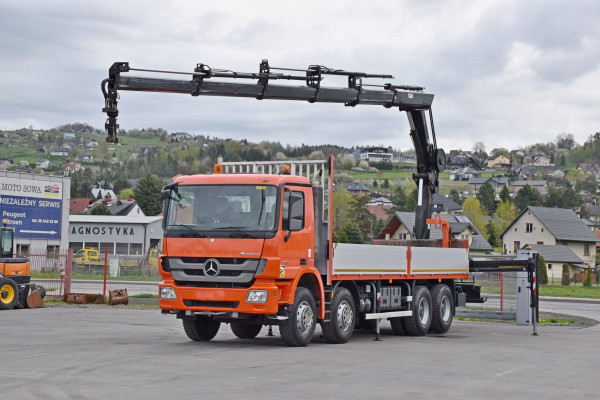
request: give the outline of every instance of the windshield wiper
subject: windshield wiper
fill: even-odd
[[[226,230],[234,230],[244,235],[246,235],[246,237],[256,238],[256,235],[252,234],[247,231],[240,229],[242,228],[246,228],[243,226],[227,226],[223,227],[217,227],[210,229],[213,230],[217,231]]]
[[[199,232],[191,226],[193,226],[194,225],[181,224],[179,225],[172,225],[173,228],[171,229],[175,230],[179,228],[180,227],[184,227],[188,229],[193,232],[195,238],[196,237],[206,237],[206,234],[204,233]]]

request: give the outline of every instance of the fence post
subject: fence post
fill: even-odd
[[[65,272],[64,293],[71,293],[71,289],[72,269],[73,253],[73,249],[69,248],[68,251],[65,263],[65,269],[64,267]]]
[[[107,271],[107,264],[108,258],[107,251],[107,247],[105,247],[105,251],[104,270],[104,280],[103,295],[103,299],[107,298],[106,297],[106,289]]]

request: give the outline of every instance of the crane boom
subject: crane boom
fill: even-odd
[[[127,62],[115,62],[109,70],[109,77],[103,81],[101,86],[105,100],[105,106],[103,110],[108,116],[105,126],[107,133],[107,142],[117,143],[118,91],[132,91],[163,92],[205,96],[247,97],[261,100],[266,99],[307,101],[313,103],[341,103],[347,106],[366,105],[379,105],[388,108],[396,108],[407,113],[410,126],[410,134],[415,150],[417,162],[417,171],[412,176],[419,189],[418,201],[415,217],[414,238],[419,239],[429,239],[429,231],[426,221],[431,215],[431,197],[438,189],[438,176],[445,168],[446,159],[443,150],[437,148],[431,110],[433,94],[423,93],[424,88],[416,86],[373,85],[363,84],[363,79],[377,78],[382,79],[393,79],[392,75],[355,72],[333,69],[318,65],[312,65],[305,69],[295,69],[271,67],[266,59],[260,63],[258,73],[235,72],[229,70],[213,69],[204,64],[198,64],[192,73],[139,69],[131,68]],[[189,79],[175,79],[140,77],[125,75],[132,71],[149,72],[164,74],[188,75]],[[327,87],[320,85],[328,75],[345,76],[348,80],[348,87]],[[280,80],[297,81],[304,81],[305,85],[277,84],[271,82]],[[427,121],[429,115],[433,141],[430,139]]]

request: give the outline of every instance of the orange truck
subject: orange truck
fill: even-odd
[[[318,177],[311,183],[307,177],[288,174],[217,173],[212,175],[180,176],[163,190],[164,208],[164,238],[159,270],[163,279],[159,287],[159,305],[163,313],[175,314],[182,319],[185,332],[191,340],[211,340],[222,323],[229,323],[234,334],[241,338],[254,338],[264,325],[278,325],[283,342],[291,346],[306,346],[312,339],[318,322],[328,342],[341,343],[348,341],[356,327],[375,328],[379,337],[379,320],[389,318],[395,334],[424,335],[430,332],[446,332],[452,323],[456,295],[454,279],[469,278],[469,262],[466,248],[449,248],[449,239],[445,248],[359,244],[335,244],[331,242],[330,221],[323,221],[324,191]]]
[[[419,86],[371,83],[371,79],[393,79],[393,75],[358,72],[311,65],[304,69],[272,67],[267,60],[261,60],[258,72],[238,72],[228,69],[212,69],[206,64],[198,64],[192,72],[164,71],[131,67],[128,62],[115,62],[101,85],[105,103],[107,142],[118,143],[118,103],[122,91],[135,91],[175,93],[207,98],[216,96],[269,100],[291,100],[312,103],[334,103],[348,106],[371,105],[406,112],[417,165],[413,180],[419,187],[412,240],[404,243],[354,245],[332,243],[331,216],[325,221],[323,177],[310,180],[311,174],[295,173],[293,164],[289,173],[279,174],[277,162],[261,165],[217,165],[213,175],[180,176],[163,189],[163,253],[159,259],[159,271],[163,279],[159,287],[159,305],[163,312],[181,317],[186,334],[193,340],[210,340],[216,335],[222,323],[229,323],[235,335],[242,338],[254,338],[264,325],[278,325],[283,341],[290,346],[305,346],[311,341],[317,323],[321,324],[323,335],[329,342],[342,343],[350,339],[355,327],[374,328],[379,339],[379,320],[388,318],[396,334],[424,335],[430,332],[446,332],[451,326],[455,305],[463,303],[467,296],[479,301],[476,288],[454,280],[469,277],[471,271],[489,271],[504,268],[529,268],[530,283],[534,281],[531,263],[511,261],[475,263],[469,259],[466,246],[452,240],[449,228],[440,219],[432,220],[432,197],[439,189],[439,175],[446,167],[445,152],[437,146],[431,106],[434,96]],[[332,76],[348,79],[345,87],[324,86],[324,81]],[[445,229],[441,242],[430,239],[430,223]],[[333,194],[333,161],[329,160],[329,191]],[[327,210],[333,209],[330,195]],[[143,76],[128,75],[138,70]]]

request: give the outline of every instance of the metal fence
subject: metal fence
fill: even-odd
[[[58,253],[36,252],[24,254],[19,254],[19,256],[28,258],[30,267],[31,282],[35,284],[42,285],[46,291],[46,296],[55,297],[62,297],[64,293],[70,291],[71,281],[72,249]]]
[[[513,271],[507,272],[477,272],[471,273],[471,281],[476,285],[481,287],[481,297],[486,300],[482,303],[468,303],[463,307],[457,307],[457,316],[486,318],[507,319],[513,319],[516,317],[517,299],[517,273]]]

